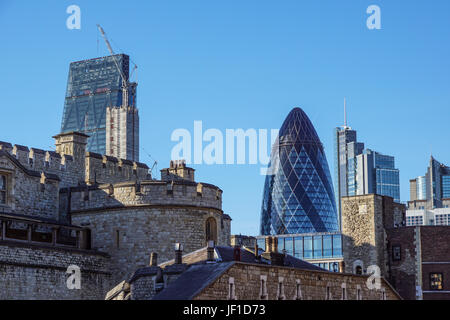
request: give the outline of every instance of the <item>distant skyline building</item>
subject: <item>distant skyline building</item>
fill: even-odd
[[[306,233],[329,232],[338,231],[338,224],[336,207],[332,182],[323,146],[311,122],[302,109],[294,108],[286,118],[279,132],[279,138],[273,146],[269,168],[270,172],[266,177],[261,214],[260,234],[265,235],[299,234]]]
[[[334,152],[335,176],[334,183],[339,220],[341,215],[341,197],[350,196],[372,194],[377,194],[392,197],[396,202],[400,202],[400,187],[399,170],[395,168],[395,159],[393,156],[385,155],[370,149],[365,149],[365,144],[357,141],[357,132],[347,125],[346,118],[343,126],[335,128],[334,135]]]
[[[446,166],[435,159],[431,155],[426,174],[410,180],[410,200],[407,205],[411,209],[427,209],[429,210],[437,208],[444,208],[450,201],[450,167]]]
[[[76,131],[84,133],[90,136],[87,143],[87,151],[103,154],[110,154],[112,150],[107,150],[106,145],[106,109],[109,107],[122,107],[122,80],[121,75],[114,61],[114,57],[124,77],[128,80],[129,76],[129,56],[125,54],[117,54],[115,55],[74,62],[70,64],[67,88],[61,127],[61,133]],[[136,83],[129,83],[128,98],[128,107],[136,107]]]

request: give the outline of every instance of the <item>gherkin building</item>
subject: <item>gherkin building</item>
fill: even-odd
[[[265,235],[331,232],[338,231],[338,219],[332,182],[323,146],[310,120],[303,110],[295,107],[286,118],[279,132],[278,138],[272,147],[271,158],[265,182],[261,215],[260,234]]]

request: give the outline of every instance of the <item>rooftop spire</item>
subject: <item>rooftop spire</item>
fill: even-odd
[[[347,127],[347,121],[346,106],[346,99],[344,96],[344,127]]]
[[[344,96],[344,125],[341,127],[344,129],[351,129],[351,128],[347,126],[347,119],[346,104],[346,99]]]

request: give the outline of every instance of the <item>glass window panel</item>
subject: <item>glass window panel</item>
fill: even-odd
[[[313,257],[312,246],[312,238],[311,236],[308,236],[304,237],[304,258],[311,258]]]
[[[333,253],[333,249],[332,236],[330,235],[327,235],[323,236],[323,256],[324,258],[328,258],[332,257]]]
[[[303,258],[303,238],[301,237],[295,237],[294,241],[295,249],[295,257],[299,258]]]
[[[278,252],[281,253],[282,253],[285,248],[284,245],[284,238],[280,237],[282,238],[278,238]]]
[[[292,238],[288,237],[290,238],[285,238],[285,249],[289,255],[294,255],[293,248],[294,250],[293,245],[293,238]]]
[[[313,239],[314,257],[314,258],[318,258],[322,257],[322,236],[314,236]]]
[[[342,256],[342,248],[341,235],[333,235],[333,256]]]

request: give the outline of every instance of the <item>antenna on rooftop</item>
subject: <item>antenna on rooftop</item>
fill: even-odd
[[[346,99],[344,96],[344,126],[347,127],[347,122],[346,107]]]
[[[347,126],[347,119],[346,104],[346,99],[344,96],[344,124],[343,128],[345,129],[349,129],[351,128]]]

